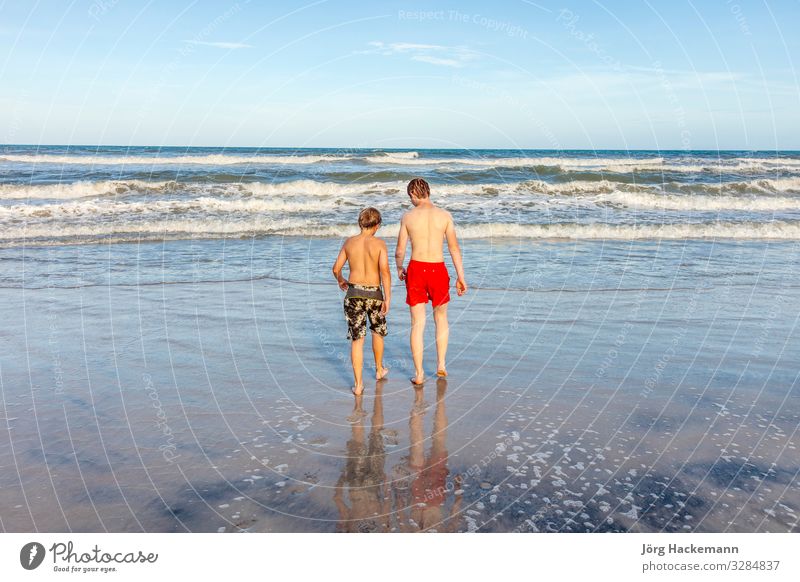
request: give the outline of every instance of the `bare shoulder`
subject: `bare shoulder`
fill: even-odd
[[[384,249],[384,251],[387,247],[385,240],[381,238],[375,237],[371,240],[371,245],[377,248]]]
[[[450,223],[453,221],[451,213],[443,208],[437,207],[438,213],[438,219],[445,225]]]

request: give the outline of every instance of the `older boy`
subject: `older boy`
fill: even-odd
[[[381,381],[388,373],[388,369],[383,366],[384,337],[387,333],[386,321],[385,317],[389,310],[391,295],[391,278],[386,244],[382,239],[376,238],[375,234],[382,222],[381,214],[377,209],[369,207],[360,212],[358,222],[361,232],[345,241],[333,266],[332,271],[338,282],[340,288],[346,292],[344,300],[344,312],[348,327],[348,339],[352,340],[351,347],[351,358],[354,376],[353,394],[360,395],[363,391],[362,369],[363,365],[363,346],[366,333],[366,323],[369,318],[376,372],[376,379]],[[349,266],[349,276],[347,280],[340,274],[346,262]]]
[[[447,308],[450,297],[449,291],[450,277],[444,262],[442,243],[446,241],[457,275],[456,289],[459,297],[468,291],[462,264],[462,254],[457,240],[454,222],[450,213],[436,206],[430,201],[430,185],[422,178],[415,178],[408,183],[407,190],[413,209],[405,213],[401,220],[395,255],[399,279],[406,282],[407,294],[406,303],[410,306],[411,318],[410,342],[415,370],[415,374],[411,381],[416,387],[424,383],[423,360],[423,336],[425,324],[427,302],[431,300],[436,330],[437,364],[437,377],[447,377],[446,358],[449,335]],[[412,255],[407,269],[403,266],[409,239],[411,241]]]

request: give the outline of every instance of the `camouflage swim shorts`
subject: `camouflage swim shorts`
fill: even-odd
[[[372,287],[350,284],[343,306],[348,328],[348,339],[354,340],[366,337],[366,323],[369,318],[371,331],[382,336],[387,336],[387,326],[385,316],[380,313],[383,301],[374,297],[382,297],[379,287]]]

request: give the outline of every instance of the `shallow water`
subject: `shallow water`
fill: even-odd
[[[340,293],[326,278],[339,241],[288,237],[229,241],[174,241],[161,244],[89,245],[0,250],[2,425],[8,427],[0,439],[0,523],[5,531],[661,531],[798,531],[800,454],[798,450],[798,246],[795,242],[691,241],[467,241],[464,246],[471,292],[451,302],[450,378],[415,392],[407,381],[411,367],[407,349],[408,315],[396,288],[385,359],[393,372],[378,388],[370,384],[360,404],[348,391],[350,376]]]

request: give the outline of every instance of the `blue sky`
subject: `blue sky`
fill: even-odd
[[[308,2],[205,1],[137,2],[130,0],[48,1],[4,3],[0,7],[0,143],[332,147],[421,147],[600,149],[800,149],[800,43],[793,27],[800,19],[800,1],[589,2],[350,2],[335,0]]]

